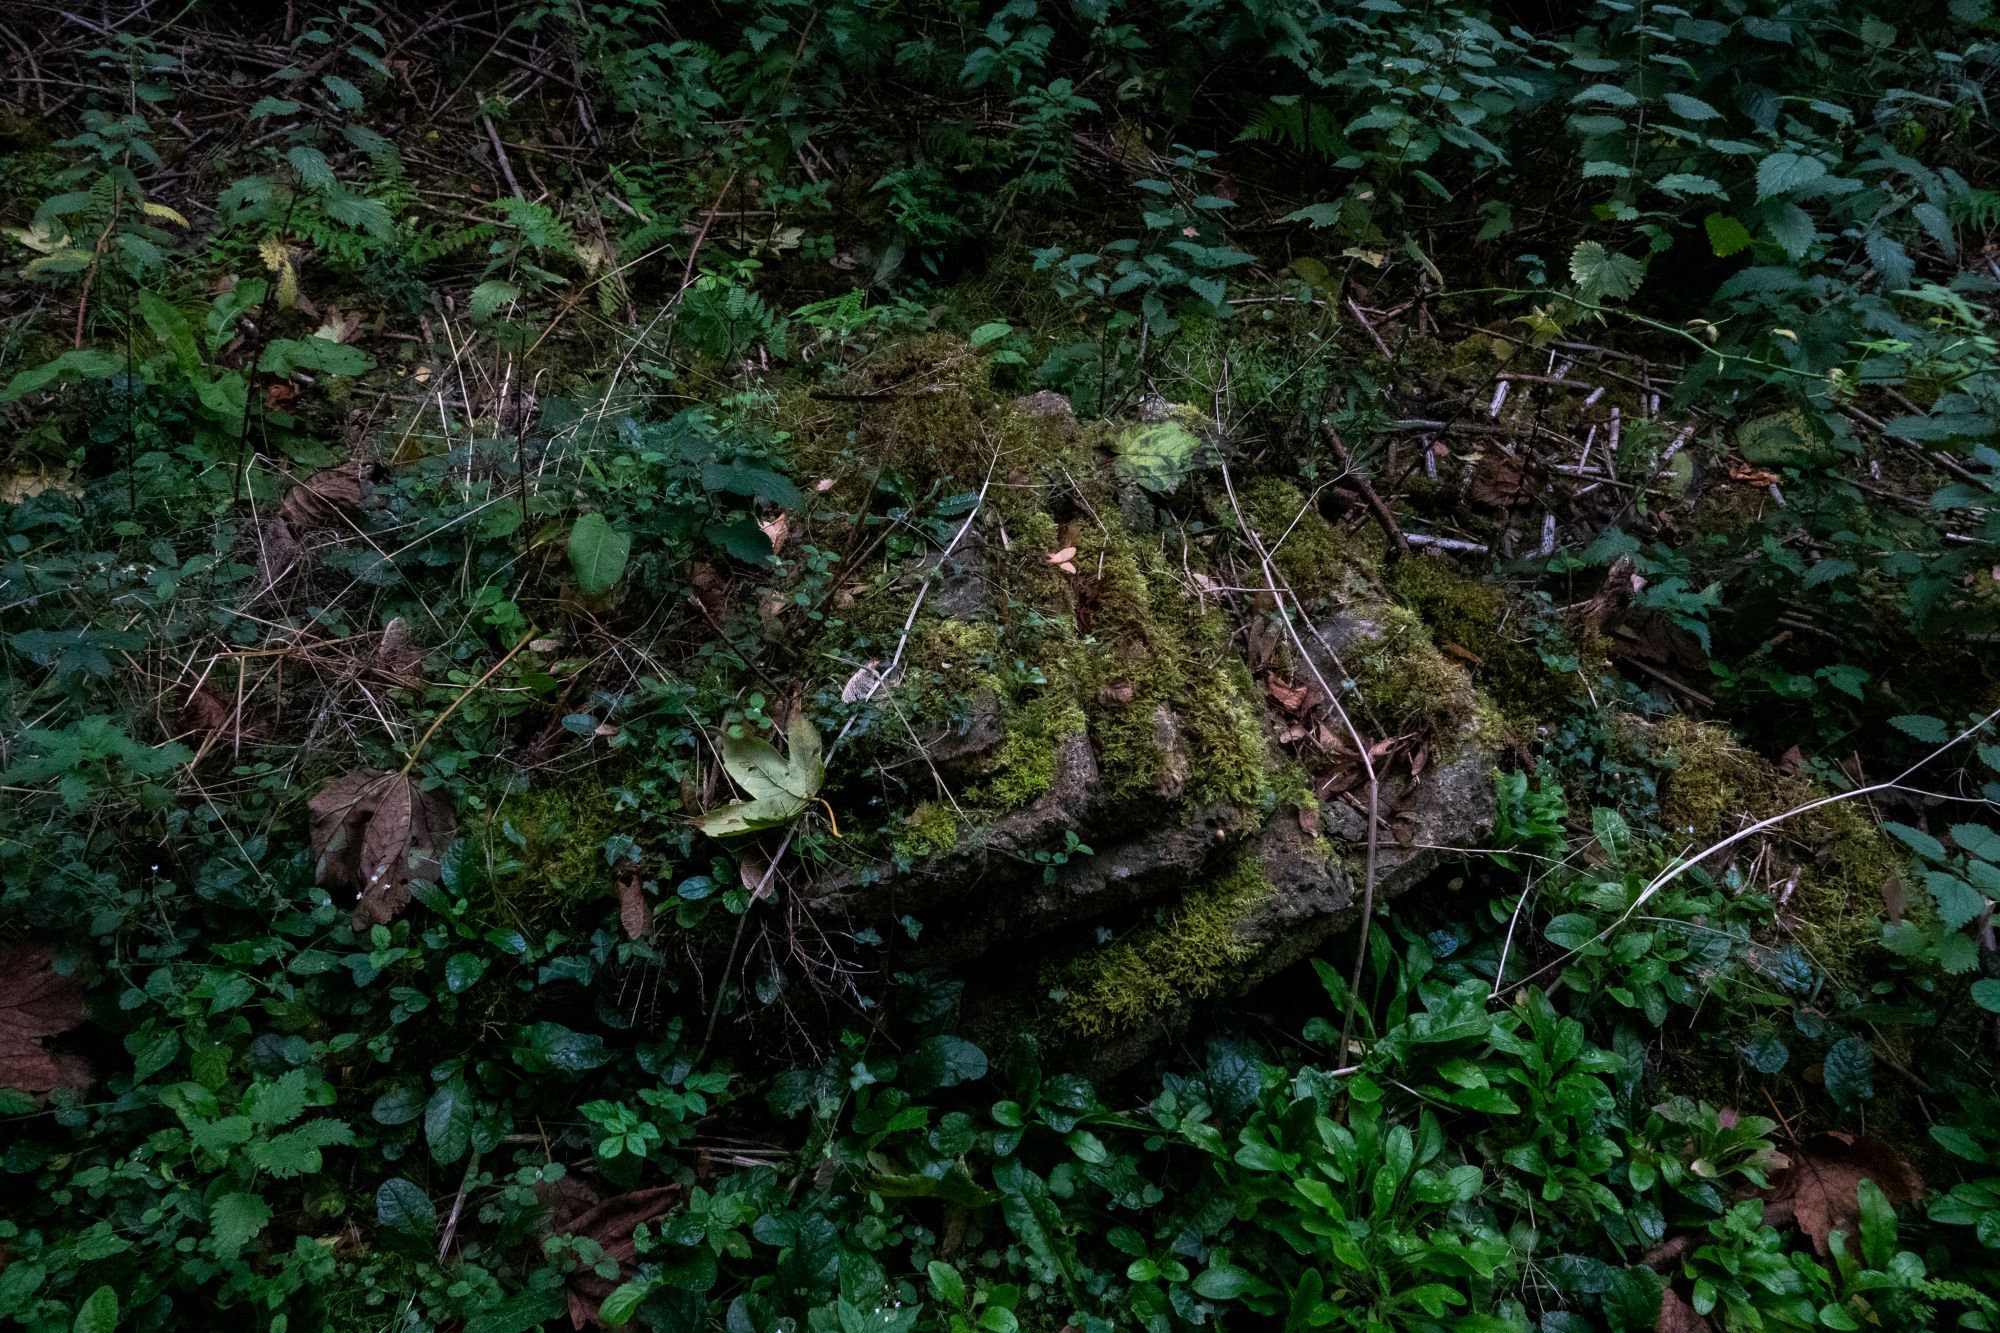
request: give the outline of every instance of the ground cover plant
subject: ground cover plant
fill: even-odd
[[[27,1329],[1013,1329],[1710,1330],[2000,1328],[2000,657],[2000,197],[1992,107],[2000,22],[1987,0],[1452,4],[1391,0],[862,0],[60,8],[22,0],[0,31],[0,1319]]]

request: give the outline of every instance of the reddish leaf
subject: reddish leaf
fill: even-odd
[[[84,1021],[82,986],[76,977],[59,975],[51,969],[48,952],[18,945],[0,949],[0,1085],[28,1092],[45,1092],[67,1082],[57,1058],[42,1045],[42,1040],[78,1026]]]
[[[617,875],[616,886],[621,925],[628,938],[635,940],[642,938],[649,930],[651,914],[645,901],[641,881],[636,871],[628,869]]]
[[[439,872],[439,855],[456,830],[452,807],[438,794],[424,792],[404,773],[359,769],[330,781],[311,801],[311,840],[315,856],[315,883],[325,888],[351,890],[358,895],[352,919],[356,932],[393,920],[410,901],[409,883],[414,879],[435,880]]]

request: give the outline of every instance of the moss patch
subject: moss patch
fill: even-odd
[[[960,821],[957,813],[950,805],[939,802],[923,802],[913,809],[893,835],[892,846],[897,854],[910,860],[950,851],[957,845],[960,834]]]
[[[1217,878],[1163,911],[1160,919],[1068,965],[1069,993],[1058,1020],[1062,1026],[1082,1036],[1104,1036],[1131,1030],[1164,1013],[1221,993],[1232,982],[1234,966],[1252,957],[1257,949],[1238,936],[1234,925],[1246,911],[1270,895],[1273,889],[1254,859],[1244,855]]]
[[[1418,730],[1443,738],[1455,734],[1476,709],[1476,696],[1466,671],[1439,651],[1427,628],[1414,612],[1399,606],[1387,606],[1380,614],[1378,635],[1350,662],[1365,708],[1390,733]]]
[[[1797,882],[1781,911],[1785,924],[1795,929],[1821,966],[1852,981],[1859,962],[1876,950],[1884,884],[1903,871],[1906,859],[1857,805],[1845,801],[1790,818],[1770,831],[1786,847],[1798,867]],[[1662,786],[1662,820],[1673,833],[1712,841],[1745,824],[1776,816],[1826,794],[1803,778],[1783,774],[1718,726],[1674,717],[1659,724],[1656,735],[1670,765]]]
[[[1445,559],[1420,555],[1399,564],[1392,586],[1397,596],[1418,615],[1442,650],[1458,649],[1469,656],[1471,676],[1491,695],[1505,717],[1512,719],[1542,720],[1568,713],[1587,696],[1577,675],[1552,671],[1529,636],[1523,613],[1527,608],[1499,588],[1464,576]]]
[[[566,910],[572,905],[610,897],[613,877],[603,858],[604,843],[615,835],[635,832],[637,815],[617,808],[616,798],[596,781],[532,789],[502,801],[489,826],[495,859],[517,861],[519,866],[495,878],[494,891],[499,902],[525,920],[539,920]]]

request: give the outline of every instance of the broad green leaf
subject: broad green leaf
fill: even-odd
[[[1866,1041],[1855,1037],[1846,1037],[1837,1042],[1829,1049],[1822,1066],[1824,1084],[1829,1094],[1842,1106],[1851,1108],[1874,1096],[1872,1078],[1874,1059],[1872,1050]]]
[[[424,1114],[424,1132],[434,1160],[448,1165],[461,1157],[469,1146],[475,1110],[472,1094],[462,1079],[454,1078],[435,1089]]]
[[[79,1307],[72,1325],[72,1333],[115,1333],[120,1317],[120,1307],[116,1291],[108,1284],[99,1286]]]
[[[257,365],[260,371],[285,376],[291,375],[295,370],[352,376],[364,373],[374,364],[372,358],[362,349],[335,342],[328,338],[314,336],[302,339],[274,339],[266,347]]]
[[[934,1036],[920,1043],[902,1061],[900,1083],[906,1090],[920,1095],[984,1078],[988,1070],[987,1057],[977,1046],[960,1038],[948,1036]]]
[[[1194,1278],[1192,1286],[1197,1294],[1210,1300],[1231,1300],[1248,1293],[1258,1293],[1269,1290],[1268,1285],[1243,1268],[1232,1265],[1219,1265],[1208,1268]]]
[[[624,572],[632,544],[630,535],[615,530],[602,514],[591,512],[580,516],[573,525],[568,540],[568,553],[579,591],[586,597],[602,597],[618,584]]]
[[[2000,980],[1988,978],[1974,982],[1971,988],[1972,1000],[1982,1008],[1995,1013],[2000,1013]]]
[[[435,1231],[437,1223],[436,1209],[429,1198],[419,1186],[403,1177],[395,1176],[384,1180],[378,1188],[376,1199],[377,1218],[381,1225],[393,1231],[414,1235],[426,1235]]]
[[[953,1310],[965,1307],[968,1291],[962,1277],[951,1265],[933,1259],[928,1265],[926,1272],[933,1295]]]

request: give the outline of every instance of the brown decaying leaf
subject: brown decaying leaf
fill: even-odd
[[[50,967],[50,955],[44,950],[18,945],[0,948],[0,1085],[28,1092],[44,1092],[66,1083],[64,1072],[57,1058],[42,1045],[42,1040],[81,1025],[84,1019],[82,986],[77,977],[60,975]]]
[[[668,1185],[627,1193],[604,1201],[575,1219],[567,1228],[570,1235],[593,1238],[619,1267],[618,1278],[604,1278],[587,1269],[570,1274],[567,1287],[568,1308],[573,1327],[579,1329],[599,1325],[598,1312],[600,1305],[632,1271],[637,1256],[633,1235],[638,1225],[654,1221],[666,1213],[681,1196],[680,1185]]]
[[[1700,1315],[1672,1287],[1663,1291],[1661,1309],[1655,1324],[1655,1333],[1711,1333],[1712,1325]]]
[[[1497,509],[1505,509],[1526,498],[1530,492],[1531,486],[1521,460],[1496,450],[1482,457],[1474,470],[1468,492],[1473,502]]]
[[[437,794],[424,792],[404,773],[363,769],[334,778],[309,802],[316,885],[334,890],[347,889],[358,894],[352,921],[357,932],[392,921],[409,902],[412,879],[435,880],[439,872],[439,855],[455,831],[455,816],[449,803]]]
[[[645,901],[642,884],[636,871],[628,868],[617,876],[616,887],[620,921],[627,938],[634,940],[642,938],[649,930],[651,914]]]
[[[1922,1199],[1925,1187],[1921,1176],[1896,1149],[1881,1140],[1834,1131],[1813,1134],[1792,1155],[1792,1165],[1771,1194],[1772,1211],[1789,1204],[1799,1229],[1809,1237],[1817,1255],[1829,1254],[1827,1238],[1835,1229],[1855,1234],[1859,1217],[1858,1186],[1862,1180],[1874,1180],[1890,1203],[1901,1208]]]
[[[351,463],[319,472],[289,490],[281,503],[281,514],[296,532],[332,527],[345,529],[352,526],[360,511],[367,489],[359,464]]]
[[[303,561],[303,551],[285,520],[281,518],[269,518],[255,524],[254,537],[256,542],[260,577],[266,589],[273,587]]]
[[[261,738],[263,729],[260,720],[246,710],[240,717],[235,706],[223,700],[205,686],[198,686],[182,707],[182,726],[197,738],[196,744],[224,744],[238,740],[253,744]]]

